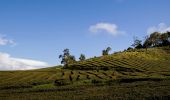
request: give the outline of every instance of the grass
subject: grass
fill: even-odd
[[[170,49],[167,47],[162,47],[160,48],[151,48],[146,51],[145,49],[135,50],[126,51],[104,56],[88,59],[84,61],[80,61],[70,65],[66,68],[59,66],[46,68],[34,70],[18,71],[0,71],[0,99],[15,100],[22,99],[20,100],[30,99],[34,99],[38,100],[45,99],[55,99],[59,100],[68,99],[88,99],[99,100],[108,99],[112,100],[121,99],[142,99],[140,100],[146,99],[150,100],[155,99],[170,99]]]

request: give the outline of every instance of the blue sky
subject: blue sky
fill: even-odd
[[[170,0],[0,0],[0,29],[1,39],[9,40],[8,42],[6,41],[5,45],[0,45],[0,54],[6,54],[15,59],[28,59],[45,62],[49,65],[55,65],[60,64],[60,60],[58,59],[58,55],[61,54],[64,48],[69,48],[71,53],[78,58],[81,53],[85,54],[87,57],[100,56],[102,50],[109,46],[112,48],[112,52],[126,49],[128,47],[132,44],[134,36],[138,36],[141,40],[145,36],[146,36],[149,28],[153,29],[153,27],[160,28],[162,26],[165,27],[162,29],[168,30],[170,25],[170,10],[169,3],[170,5]],[[3,59],[4,55],[0,58]],[[93,27],[93,29],[89,28]],[[9,42],[12,41],[13,43]]]

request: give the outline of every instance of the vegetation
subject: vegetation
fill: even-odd
[[[143,44],[143,48],[153,47],[157,47],[166,46],[170,45],[170,32],[163,33],[155,32],[151,34],[149,35],[151,36],[147,36]]]
[[[106,49],[102,51],[102,55],[105,56],[103,55],[108,55],[109,53],[110,50],[111,52],[111,47],[107,47]]]
[[[64,66],[69,66],[67,65],[76,61],[74,56],[72,55],[70,55],[69,49],[64,49],[63,51],[63,55],[59,55],[59,58],[63,59],[61,60],[61,64],[64,64]]]
[[[154,100],[152,99],[161,100],[166,100],[170,99],[170,61],[170,45],[169,41],[170,37],[170,32],[162,33],[154,32],[150,36],[146,37],[144,42],[136,38],[134,40],[133,48],[129,47],[127,50],[120,52],[116,52],[112,54],[108,54],[111,48],[109,47],[102,51],[103,56],[86,59],[85,55],[83,54],[80,55],[79,61],[76,61],[75,57],[69,53],[69,49],[64,49],[63,54],[59,56],[60,57],[62,66],[57,66],[53,67],[34,70],[18,71],[0,71],[0,99],[5,100],[18,100],[33,99],[37,100],[46,99],[54,99],[58,100],[69,99],[74,99],[78,100],[82,99],[103,100],[115,100],[126,99],[130,100],[135,99],[141,99]]]
[[[81,54],[79,58],[80,61],[84,61],[86,58],[84,54]]]
[[[69,63],[67,67],[58,66],[54,67],[35,70],[21,71],[0,71],[0,99],[11,99],[15,100],[20,99],[58,99],[56,100],[71,99],[122,99],[126,98],[127,99],[169,99],[170,89],[170,61],[169,63],[170,57],[170,49],[167,45],[166,47],[161,47],[149,48],[146,53],[146,49],[132,49],[117,53],[89,59],[82,61],[78,61],[73,63]]]
[[[138,39],[137,38],[136,36],[134,39],[134,44],[132,44],[133,47],[137,49],[139,49],[143,48],[142,43],[142,41]]]

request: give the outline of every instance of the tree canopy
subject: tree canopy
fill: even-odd
[[[70,55],[69,49],[64,49],[63,52],[63,54],[59,55],[59,58],[63,59],[61,60],[61,64],[64,64],[64,66],[69,66],[67,65],[76,61],[74,56],[72,55]]]
[[[142,45],[142,41],[136,38],[134,40],[134,44],[133,42],[132,46],[137,49],[143,48],[154,47],[166,46],[170,45],[170,32],[161,33],[157,32],[154,32],[148,36],[146,36],[144,41]]]
[[[110,50],[111,52],[111,47],[107,47],[106,49],[102,51],[102,55],[108,55],[109,53]]]
[[[81,54],[79,58],[80,61],[84,61],[86,58],[84,54]]]

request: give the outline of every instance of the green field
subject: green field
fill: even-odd
[[[122,52],[118,52],[113,54],[99,57],[91,58],[84,61],[81,61],[71,64],[66,68],[61,66],[51,67],[42,69],[21,71],[0,71],[0,100],[15,100],[22,99],[20,100],[30,99],[37,100],[48,99],[52,100],[54,99],[58,100],[69,99],[74,99],[78,100],[83,99],[109,100],[118,99],[118,100],[125,99],[130,99],[128,100],[137,99],[146,99],[150,100],[155,99],[159,100],[170,99],[170,51],[169,47],[159,47],[155,48],[151,48],[147,50],[143,49],[135,50],[131,50]]]

